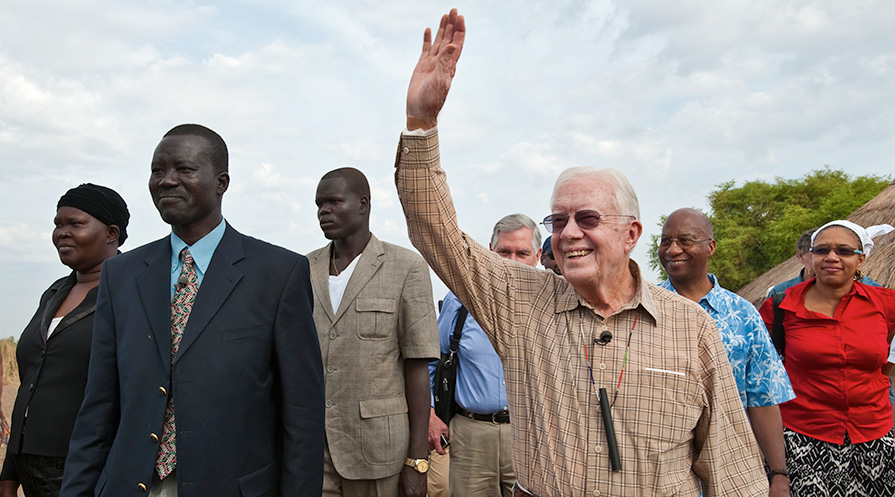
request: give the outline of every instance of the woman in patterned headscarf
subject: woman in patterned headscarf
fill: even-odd
[[[895,325],[895,290],[862,284],[860,268],[873,246],[873,236],[891,231],[893,227],[886,225],[865,228],[841,219],[822,226],[813,235],[810,255],[815,277],[788,289],[776,312],[772,297],[763,303],[761,313],[780,350],[780,337],[785,338],[782,357],[796,395],[795,399],[780,405],[784,428],[787,461],[793,496],[848,495],[891,497],[895,491],[895,443],[888,371],[887,357]],[[774,329],[775,313],[780,333]]]
[[[62,263],[72,269],[72,274],[53,283],[41,298],[38,310],[21,335],[16,353],[21,383],[13,410],[10,441],[0,477],[0,497],[14,497],[20,483],[27,497],[58,496],[69,441],[86,384],[97,290],[103,261],[116,255],[119,247],[125,240],[129,214],[124,200],[112,189],[91,184],[83,184],[68,191],[58,202],[52,239]]]

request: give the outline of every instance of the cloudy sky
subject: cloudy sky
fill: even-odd
[[[567,166],[617,167],[629,177],[640,197],[645,234],[633,256],[644,266],[658,217],[682,206],[706,207],[706,195],[721,181],[799,177],[827,164],[854,174],[891,174],[895,134],[895,1],[686,0],[592,0],[536,2],[379,0],[374,2],[130,0],[9,0],[0,17],[0,300],[4,321],[0,336],[19,336],[48,284],[67,273],[50,241],[55,204],[64,191],[85,181],[113,187],[127,200],[132,216],[125,251],[168,234],[150,200],[147,184],[151,155],[163,133],[180,122],[201,122],[222,134],[231,149],[231,187],[224,199],[224,215],[240,231],[304,253],[326,244],[316,222],[313,199],[317,181],[327,170],[348,165],[365,171],[373,188],[372,229],[381,239],[410,247],[392,179],[397,138],[404,125],[404,95],[426,26],[437,26],[441,14],[456,5],[467,18],[467,40],[440,124],[443,158],[463,229],[486,244],[494,222],[506,213],[523,212],[538,220],[549,213],[548,199],[555,176]],[[434,280],[436,298],[446,287]]]

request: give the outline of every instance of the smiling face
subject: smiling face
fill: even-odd
[[[58,208],[54,221],[55,227],[52,234],[52,241],[58,252],[61,262],[72,269],[79,272],[85,272],[99,265],[107,258],[117,254],[118,227],[108,226],[89,214],[79,209],[67,206]]]
[[[672,243],[660,243],[658,250],[658,255],[660,262],[674,285],[679,286],[676,281],[689,282],[707,278],[708,268],[708,259],[714,254],[716,245],[712,237],[708,219],[701,213],[692,209],[679,209],[668,216],[663,226],[660,241],[665,240]]]
[[[553,199],[552,214],[564,214],[570,217],[562,232],[553,233],[552,242],[554,257],[564,277],[576,288],[600,285],[606,277],[614,277],[622,271],[627,271],[630,252],[634,247],[642,232],[642,226],[639,221],[626,217],[610,217],[602,219],[597,227],[587,230],[580,228],[573,217],[577,211],[592,210],[602,214],[620,214],[615,206],[614,195],[606,181],[598,177],[583,175],[573,181],[567,181],[557,189]]]
[[[228,172],[216,170],[211,160],[210,143],[204,138],[192,135],[176,135],[163,138],[157,147],[152,160],[149,187],[153,201],[163,220],[172,226],[173,232],[190,245],[216,227],[221,221],[221,207],[222,197],[229,184]]]
[[[855,254],[843,256],[837,255],[835,250],[830,250],[827,255],[811,254],[813,267],[817,280],[817,284],[837,288],[851,285],[857,271],[863,263],[865,258],[864,254]],[[812,249],[825,248],[833,249],[842,248],[853,250],[861,250],[861,245],[858,236],[848,228],[833,226],[818,233],[813,242]]]

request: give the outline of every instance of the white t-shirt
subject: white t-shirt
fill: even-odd
[[[329,289],[330,297],[334,313],[336,313],[339,307],[349,280],[362,254],[358,254],[346,268],[342,272],[337,275],[329,275]]]

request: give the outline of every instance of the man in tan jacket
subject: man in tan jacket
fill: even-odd
[[[427,362],[438,357],[438,340],[429,270],[422,258],[415,252],[378,240],[369,230],[370,190],[364,174],[354,168],[342,168],[326,173],[318,185],[316,196],[319,223],[330,244],[309,254],[314,301],[314,318],[322,351],[325,381],[326,435],[323,496],[397,497],[401,486],[403,496],[425,496],[428,461],[429,380]]]

